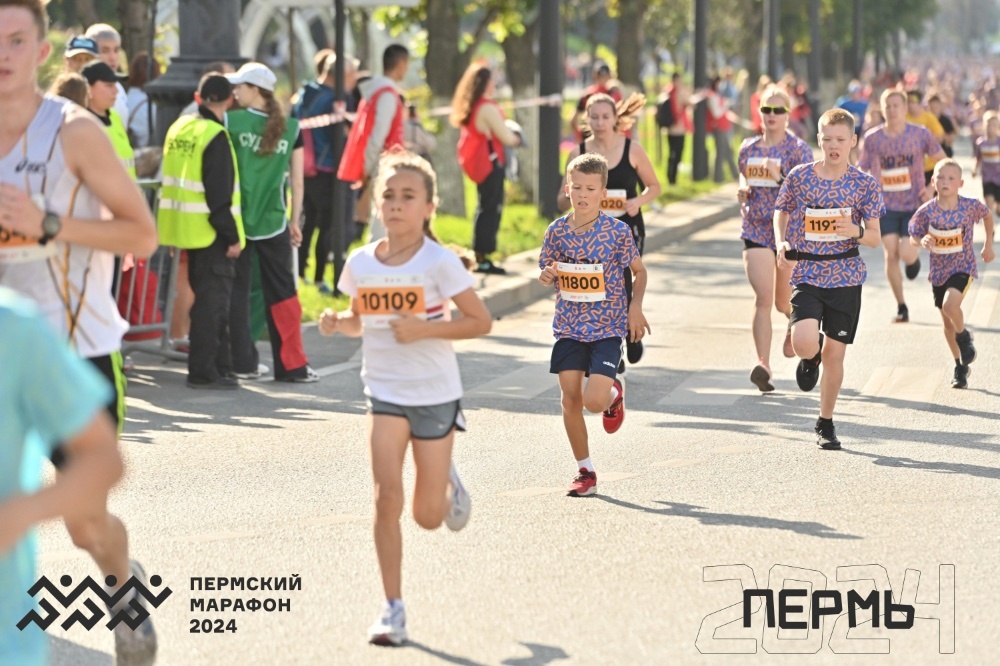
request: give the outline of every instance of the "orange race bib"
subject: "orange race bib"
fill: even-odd
[[[752,187],[765,187],[774,188],[778,187],[777,181],[771,177],[768,170],[764,166],[765,159],[769,159],[772,163],[776,164],[780,171],[781,163],[780,158],[749,157],[747,163],[746,173],[745,175],[748,185]]]
[[[981,155],[983,163],[1000,163],[1000,146],[981,146]]]
[[[848,238],[835,234],[835,224],[838,219],[845,217],[850,219],[852,215],[851,207],[833,209],[820,209],[806,208],[804,226],[805,240],[815,242],[831,242],[848,240]]]
[[[557,263],[559,294],[561,300],[573,302],[599,302],[606,299],[604,270],[602,264],[583,264]]]
[[[607,192],[607,197],[602,200],[600,206],[601,210],[607,214],[614,217],[622,217],[625,213],[625,204],[627,197],[625,189],[609,189]]]
[[[963,228],[958,228],[947,230],[941,230],[933,227],[929,227],[929,233],[935,240],[935,246],[930,249],[931,253],[938,254],[951,254],[960,253],[963,248]]]
[[[911,187],[910,172],[908,167],[898,167],[900,168],[886,169],[882,170],[880,174],[883,192],[902,192],[909,191]]]
[[[355,301],[364,326],[369,328],[382,329],[390,328],[391,321],[398,318],[397,311],[418,316],[425,319],[427,313],[423,275],[377,275],[373,276],[360,276],[357,280],[357,293]]]
[[[0,227],[0,263],[19,263],[39,260],[54,256],[56,247],[53,242],[43,246],[39,244],[39,239],[27,237],[21,234]],[[46,203],[42,195],[33,195],[32,199],[36,206],[46,211]]]

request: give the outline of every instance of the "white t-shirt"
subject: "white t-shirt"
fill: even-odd
[[[376,242],[357,249],[349,256],[338,284],[340,290],[356,299],[362,313],[362,343],[363,361],[361,376],[365,384],[365,394],[382,401],[404,406],[427,406],[445,403],[461,399],[463,391],[457,360],[451,341],[438,338],[423,339],[409,344],[399,344],[387,322],[393,318],[392,309],[409,310],[429,320],[451,320],[448,300],[474,286],[473,278],[455,253],[426,238],[423,245],[409,261],[399,266],[386,266],[375,257]]]

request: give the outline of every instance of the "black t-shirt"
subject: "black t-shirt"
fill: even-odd
[[[955,126],[951,119],[947,115],[943,114],[937,118],[941,124],[943,129],[946,134],[955,133]]]

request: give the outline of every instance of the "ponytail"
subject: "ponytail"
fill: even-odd
[[[258,88],[265,103],[265,111],[267,119],[258,154],[269,155],[276,151],[278,144],[286,129],[287,122],[283,112],[273,93],[264,89]]]

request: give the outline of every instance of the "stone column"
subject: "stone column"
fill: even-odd
[[[180,53],[172,59],[165,74],[147,85],[146,89],[157,106],[157,118],[155,131],[151,145],[162,145],[166,132],[184,107],[191,102],[204,66],[214,61],[228,61],[238,68],[246,60],[239,55],[241,6],[240,0],[179,0],[178,4]]]

